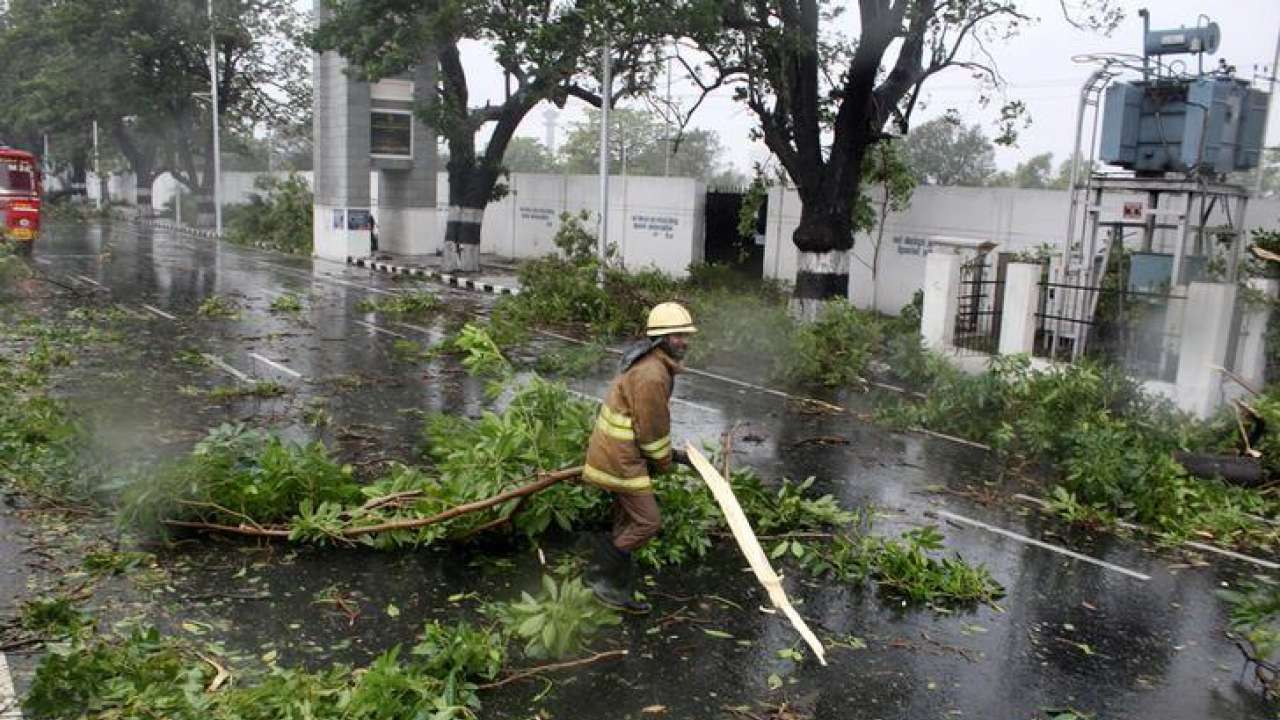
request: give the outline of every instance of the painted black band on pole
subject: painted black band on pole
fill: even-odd
[[[847,297],[849,285],[849,273],[820,273],[804,271],[798,271],[796,275],[796,284],[794,292],[794,297],[802,299],[827,299],[841,297]]]

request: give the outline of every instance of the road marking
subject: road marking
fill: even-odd
[[[102,283],[93,279],[76,273],[73,277],[84,282],[91,284],[98,287],[104,287]]]
[[[424,334],[431,336],[434,336],[440,334],[438,332],[425,327],[409,323],[401,322],[395,322],[396,325]]]
[[[49,266],[47,265],[52,265],[52,261],[47,258],[43,257],[38,257],[33,260],[39,264]]]
[[[287,367],[268,358],[258,353],[250,352],[249,356],[264,363],[273,368],[298,379],[302,378],[302,374],[294,369]]]
[[[12,681],[5,654],[0,651],[0,720],[22,720],[22,715],[19,702]]]
[[[407,339],[407,336],[381,327],[365,321],[356,320],[353,322],[376,332],[403,339]]]
[[[1187,540],[1182,543],[1191,548],[1257,565],[1272,570],[1280,570],[1280,563],[1254,557],[1223,548],[1191,540]],[[1037,505],[1043,510],[1047,510],[1051,504],[1047,501],[1030,495],[1020,493],[1014,495],[1014,498]],[[1127,521],[1118,521],[1116,526],[1149,534],[1149,529]]]
[[[720,414],[720,411],[714,408],[681,398],[673,397],[670,401],[682,404],[713,414]]]
[[[935,510],[937,515],[946,519],[975,527],[1037,547],[1054,552],[1144,581],[1150,580],[1150,576],[1086,555],[1055,545],[1048,543],[976,520],[943,510]]]
[[[113,306],[123,313],[134,319],[146,319],[146,315],[139,312],[120,303],[117,303]]]
[[[142,304],[141,307],[163,318],[173,321],[178,320],[175,316],[150,305]]]
[[[202,357],[215,366],[223,370],[237,379],[243,382],[252,382],[249,376],[230,365],[220,358],[208,353],[201,353]]]

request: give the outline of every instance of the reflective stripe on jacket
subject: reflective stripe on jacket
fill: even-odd
[[[671,465],[670,415],[668,405],[673,386],[674,376],[682,367],[660,348],[654,348],[614,380],[597,417],[590,440],[583,475],[584,480],[612,492],[639,494],[652,492],[650,465],[659,472],[665,472]]]

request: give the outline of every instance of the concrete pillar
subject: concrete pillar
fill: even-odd
[[[1036,331],[1036,315],[1039,305],[1041,289],[1039,285],[1043,269],[1039,263],[1015,263],[1007,264],[1004,292],[999,350],[1000,355],[1029,354],[1033,353]]]
[[[1222,375],[1219,369],[1225,365],[1237,286],[1227,283],[1192,282],[1189,286],[1186,306],[1196,311],[1185,314],[1181,335],[1179,363],[1176,381],[1179,407],[1202,419],[1211,416],[1222,400]]]
[[[1268,278],[1252,278],[1247,281],[1248,287],[1254,291],[1256,301],[1245,303],[1242,296],[1241,321],[1241,337],[1234,366],[1236,374],[1253,388],[1259,390],[1266,384],[1266,334],[1272,311],[1269,302],[1261,302],[1262,297],[1271,302],[1280,294],[1280,280]]]
[[[927,254],[924,284],[924,298],[921,322],[921,336],[926,348],[939,352],[950,347],[953,341],[963,258],[957,254],[941,251]]]
[[[379,190],[377,200],[379,249],[402,254],[424,254],[436,252],[440,246],[436,217],[436,206],[438,161],[435,130],[421,122],[415,112],[412,122],[412,159],[408,168],[380,169],[378,177]],[[437,61],[433,53],[421,62],[414,70],[414,106],[418,109],[434,102]]]
[[[314,223],[313,227],[314,255],[339,260],[369,254],[371,237],[367,221],[371,214],[370,183],[370,89],[368,83],[355,80],[345,75],[346,61],[334,52],[313,54]],[[315,0],[314,7],[317,23],[331,15],[323,0]]]

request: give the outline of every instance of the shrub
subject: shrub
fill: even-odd
[[[831,387],[846,386],[861,381],[867,364],[879,348],[882,336],[879,321],[871,314],[858,310],[843,299],[837,299],[826,304],[814,322],[802,325],[793,337],[785,374],[792,381],[804,383],[817,383]]]
[[[255,187],[265,194],[254,194],[248,204],[236,207],[229,211],[227,239],[233,243],[256,246],[290,254],[309,255],[312,249],[313,221],[313,194],[305,178],[295,173],[283,179],[265,175],[255,180]]]
[[[189,456],[135,479],[124,491],[122,520],[154,529],[161,519],[200,519],[211,522],[238,524],[248,518],[257,523],[285,522],[292,517],[304,500],[316,503],[349,503],[361,497],[350,467],[337,465],[321,443],[298,444],[286,441],[277,436],[240,425],[225,424],[213,430],[197,444]]]
[[[571,578],[559,583],[549,576],[543,575],[541,592],[537,598],[526,592],[521,593],[521,601],[500,607],[496,610],[510,634],[525,643],[524,654],[531,658],[562,658],[584,649],[594,634],[604,627],[618,624],[621,620],[617,614],[597,601],[592,591],[583,585],[578,578]]]

